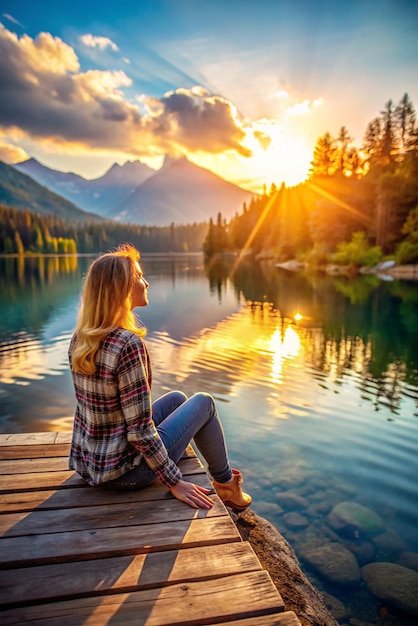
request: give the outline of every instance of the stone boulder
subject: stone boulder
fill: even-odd
[[[377,549],[376,560],[384,562],[395,562],[399,557],[401,553],[407,551],[407,545],[399,536],[395,531],[389,529],[384,533],[373,538],[373,543]]]
[[[332,583],[346,586],[358,584],[361,580],[361,573],[356,559],[352,553],[340,543],[334,542],[330,542],[316,548],[302,551],[303,558],[320,574]]]
[[[275,499],[283,508],[287,510],[291,510],[304,509],[309,505],[309,501],[305,498],[297,494],[290,492],[280,492],[275,494]]]
[[[337,622],[328,610],[322,596],[301,570],[299,562],[292,548],[284,538],[271,523],[249,509],[238,515],[230,513],[242,538],[250,543],[263,567],[268,571],[284,602],[286,611],[294,611],[303,626],[338,626]]]
[[[328,516],[328,522],[331,527],[341,535],[350,538],[372,538],[385,532],[385,525],[379,516],[372,510],[358,503],[346,501],[338,504],[334,507]]]
[[[418,571],[418,553],[415,552],[405,551],[400,556],[396,564]]]
[[[296,530],[300,530],[305,528],[310,525],[308,519],[304,516],[297,512],[289,512],[283,516],[283,520],[288,528]]]
[[[361,570],[364,579],[371,593],[381,601],[412,616],[418,616],[418,572],[393,563],[380,562],[367,564]]]

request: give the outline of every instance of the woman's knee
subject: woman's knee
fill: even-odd
[[[185,402],[188,398],[187,395],[183,392],[178,390],[174,390],[174,391],[169,392],[165,395],[170,396],[170,397],[174,403],[179,405],[177,406],[179,406]]]
[[[173,390],[168,392],[162,396],[159,397],[155,402],[156,405],[159,404],[163,406],[170,406],[172,411],[179,406],[181,406],[188,399],[186,394],[181,391],[177,390]]]
[[[211,411],[215,410],[215,402],[213,397],[209,393],[203,392],[197,392],[190,398],[192,399],[200,405],[198,406],[202,406],[206,408],[206,410]]]

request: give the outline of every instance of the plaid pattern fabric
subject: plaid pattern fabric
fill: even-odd
[[[165,486],[174,486],[182,476],[178,467],[170,458],[152,419],[151,383],[152,379],[150,358],[145,344],[140,337],[127,330],[115,329],[103,340],[96,357],[96,373],[89,376],[72,371],[72,355],[76,338],[74,334],[69,347],[69,359],[77,401],[74,422],[69,467],[77,472],[90,484],[95,486],[119,477],[140,463],[143,457]]]

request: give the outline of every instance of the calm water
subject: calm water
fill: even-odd
[[[327,514],[340,502],[357,502],[371,509],[385,521],[386,539],[365,559],[364,554],[372,544],[361,537],[345,537],[351,544],[357,540],[360,566],[369,560],[396,561],[404,551],[418,552],[418,407],[418,284],[406,282],[385,282],[371,276],[350,280],[294,274],[266,265],[246,264],[233,271],[233,260],[204,269],[201,256],[165,258],[143,256],[143,267],[150,286],[150,305],[140,313],[149,331],[147,341],[154,364],[154,397],[176,387],[190,394],[202,389],[214,394],[224,426],[232,462],[243,469],[246,487],[253,497],[253,509],[270,520],[288,539],[317,587],[344,602],[346,615],[341,624],[354,617],[378,624],[382,606],[361,583],[353,586],[335,585],[321,576],[304,557],[307,549],[333,537]],[[70,430],[74,406],[71,381],[67,364],[67,347],[75,322],[81,281],[91,259],[55,258],[0,259],[0,433]],[[300,497],[291,507],[283,496],[283,491]],[[399,624],[413,624],[405,617],[398,617]],[[302,519],[288,517],[296,509]]]

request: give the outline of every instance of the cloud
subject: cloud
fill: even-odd
[[[312,102],[309,100],[305,100],[301,103],[297,103],[287,109],[286,113],[291,116],[304,115],[311,112],[313,108],[315,108],[323,103],[323,98],[318,98]]]
[[[251,156],[251,152],[244,144],[246,133],[243,125],[239,118],[237,110],[231,102],[220,96],[212,95],[201,86],[195,86],[189,89],[182,88],[166,93],[162,99],[150,98],[149,103],[149,110],[151,118],[148,125],[154,135],[165,142],[171,143],[180,149],[184,148],[190,151],[204,151],[216,153],[231,150],[245,157]],[[143,101],[146,106],[149,99],[144,97]]]
[[[29,158],[27,153],[21,148],[13,145],[0,139],[0,160],[7,163],[16,163],[25,160]]]
[[[0,22],[0,62],[2,70],[5,74],[5,81],[10,80],[15,72],[20,71],[25,72],[23,77],[16,76],[14,82],[30,81],[35,82],[41,73],[64,75],[68,72],[76,72],[79,68],[78,60],[74,50],[60,39],[52,37],[49,33],[40,33],[35,40],[24,34],[19,40],[17,35],[8,31]]]
[[[256,130],[254,132],[254,136],[264,150],[267,150],[271,144],[271,137],[266,133],[262,131]]]
[[[0,125],[8,132],[18,129],[32,140],[99,150],[116,150],[132,155],[153,156],[167,152],[180,153],[196,152],[218,153],[233,151],[243,156],[250,156],[251,152],[246,145],[247,134],[251,129],[245,126],[233,104],[221,96],[211,94],[201,86],[172,91],[159,98],[142,95],[131,101],[125,96],[124,89],[132,87],[132,79],[123,71],[110,71],[90,70],[81,73],[78,58],[73,48],[59,38],[47,33],[40,33],[34,40],[26,34],[19,38],[0,24],[0,91],[8,96],[0,99]],[[87,39],[90,45],[105,46],[106,38]]]
[[[11,15],[6,13],[5,13],[1,16],[7,19],[9,21],[16,25],[18,25],[22,27],[22,24],[16,19]]]
[[[101,36],[94,36],[91,34],[87,34],[80,36],[80,40],[85,46],[93,48],[99,48],[100,50],[104,50],[109,47],[114,51],[119,51],[118,47],[110,38]]]

